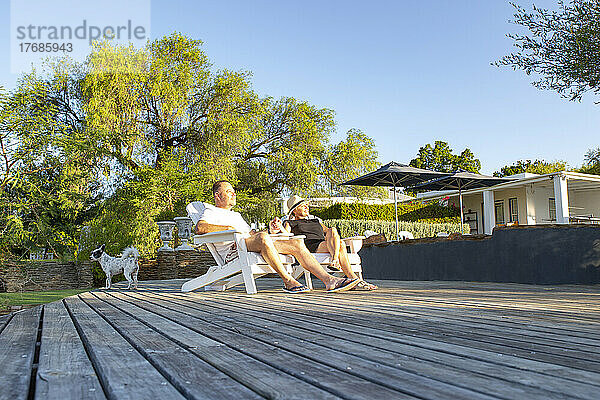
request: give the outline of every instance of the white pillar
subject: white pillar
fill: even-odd
[[[561,174],[556,174],[553,179],[554,185],[554,191],[556,210],[556,217],[557,223],[562,224],[569,224],[569,210],[567,184],[567,179],[565,175]]]
[[[525,191],[526,193],[526,208],[525,208],[527,216],[527,225],[536,225],[536,221],[535,198],[535,191],[533,183],[532,185],[526,187]]]
[[[495,221],[494,198],[494,194],[492,190],[484,190],[483,193],[483,216],[484,226],[483,230],[485,234],[491,235],[494,227],[495,227]]]

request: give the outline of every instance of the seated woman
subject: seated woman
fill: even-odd
[[[282,221],[278,218],[271,221],[269,225],[269,233],[277,233],[282,232],[297,235],[306,235],[304,242],[310,253],[329,253],[331,257],[332,261],[330,265],[334,269],[341,270],[350,279],[358,279],[358,277],[352,270],[348,257],[345,244],[341,240],[336,228],[329,228],[324,225],[320,219],[309,214],[309,208],[308,201],[297,196],[293,195],[287,202],[289,213],[286,220]],[[354,288],[357,290],[376,290],[378,287],[363,280]]]

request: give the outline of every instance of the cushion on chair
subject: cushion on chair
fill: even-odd
[[[320,264],[327,264],[331,262],[331,258],[329,253],[312,253],[313,255]],[[352,253],[348,253],[348,256],[350,264],[360,264],[361,260],[358,254]]]

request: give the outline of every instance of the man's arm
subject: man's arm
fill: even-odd
[[[206,221],[200,220],[196,225],[193,231],[197,234],[206,234],[206,233],[222,231],[227,230],[232,230],[236,229],[231,226],[222,225],[218,225],[207,223]]]

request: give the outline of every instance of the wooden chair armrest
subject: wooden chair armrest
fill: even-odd
[[[243,233],[235,230],[226,230],[222,231],[212,232],[200,235],[195,235],[192,237],[194,246],[199,246],[206,243],[216,243],[228,241],[236,241],[236,236]]]

